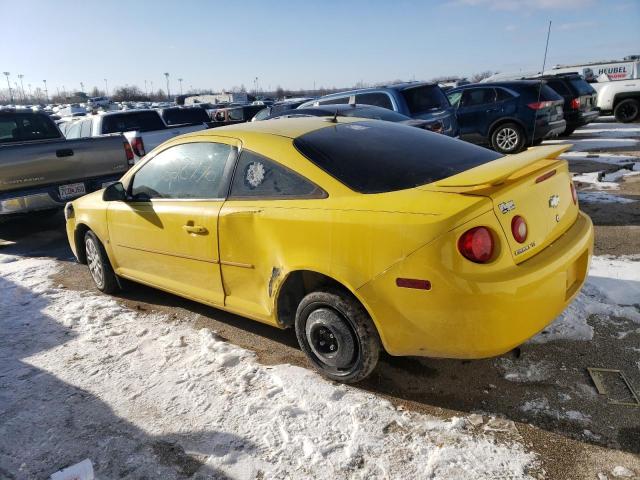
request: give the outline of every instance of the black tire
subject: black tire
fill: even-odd
[[[559,134],[559,137],[567,137],[573,134],[576,129],[576,127],[567,127],[563,133]]]
[[[350,293],[335,289],[327,289],[307,294],[300,303],[296,311],[295,325],[296,335],[301,348],[316,369],[324,376],[343,383],[354,383],[362,380],[371,374],[377,364],[381,347],[380,338],[373,322],[364,308]]]
[[[499,153],[510,154],[518,153],[526,148],[526,137],[521,127],[514,123],[509,122],[496,126],[491,134],[491,144],[493,149]]]
[[[625,123],[629,123],[634,121],[640,118],[640,103],[638,100],[631,98],[620,101],[617,105],[616,105],[613,112],[615,117],[618,122]]]
[[[118,281],[102,244],[95,234],[90,230],[85,233],[84,239],[87,262],[92,279],[97,288],[104,293],[110,294],[119,290],[119,286]]]

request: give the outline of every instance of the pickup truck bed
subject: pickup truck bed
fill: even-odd
[[[29,212],[29,211],[63,207],[67,201],[103,187],[103,184],[117,180],[129,167],[133,156],[124,137],[120,135],[113,135],[97,138],[89,138],[66,140],[49,117],[42,114],[13,114],[23,119],[25,115],[36,115],[46,117],[35,120],[41,122],[50,122],[48,134],[57,132],[59,138],[53,138],[28,140],[23,138],[10,138],[6,135],[9,130],[6,125],[13,126],[11,113],[1,113],[0,118],[0,215]],[[35,137],[34,132],[28,132]]]

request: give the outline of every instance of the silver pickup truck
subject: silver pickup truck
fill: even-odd
[[[52,120],[45,113],[2,111],[0,115],[0,216],[10,214],[64,207],[67,201],[99,189],[121,177],[133,163],[133,153],[127,140],[119,134],[95,138],[67,140]]]

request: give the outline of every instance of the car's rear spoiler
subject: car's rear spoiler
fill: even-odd
[[[458,174],[436,182],[434,186],[441,187],[469,187],[492,186],[501,184],[517,172],[541,160],[550,159],[554,159],[573,146],[569,144],[562,145],[554,145],[534,147],[518,154],[506,156],[498,159],[478,166]]]

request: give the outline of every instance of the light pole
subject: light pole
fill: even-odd
[[[184,94],[183,93],[182,87],[182,83],[183,79],[182,78],[178,78],[178,79],[180,86],[180,95]]]
[[[6,71],[2,73],[6,76],[7,83],[9,90],[9,95],[11,104],[13,104],[14,103],[13,96],[12,92],[9,78],[10,72],[6,72]]]
[[[105,88],[105,96],[108,96],[108,85],[107,78],[104,78]]]
[[[153,94],[153,81],[150,81],[150,92],[152,96]]]
[[[27,102],[26,101],[26,98],[23,83],[23,79],[24,75],[22,74],[18,74],[18,77],[20,80],[21,89],[22,93],[23,101]]]
[[[165,72],[164,75],[166,77],[167,91],[167,100],[170,100],[169,80],[169,73],[167,72]]]
[[[145,78],[144,82],[145,88],[145,96],[148,97],[147,81]]]
[[[45,97],[46,102],[48,102],[48,91],[46,81],[46,79],[43,80],[44,85]]]
[[[80,82],[81,90],[82,93],[84,93],[84,83],[82,82]]]
[[[29,97],[31,100],[32,94],[31,85],[29,82],[28,86],[29,92]]]

